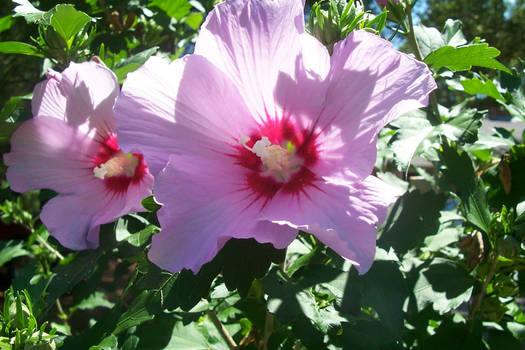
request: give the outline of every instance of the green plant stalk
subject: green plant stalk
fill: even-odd
[[[482,301],[486,294],[487,289],[488,285],[492,280],[495,274],[497,266],[498,256],[497,254],[493,256],[491,266],[488,274],[482,286],[481,292],[475,302],[474,306],[473,306],[469,315],[469,320],[473,320],[475,316],[479,310],[481,306]]]
[[[237,345],[222,323],[221,323],[216,314],[215,311],[211,310],[207,310],[206,313],[213,323],[223,339],[224,339],[228,346],[230,350],[233,350],[237,349]]]
[[[407,17],[408,21],[407,32],[407,36],[411,46],[417,59],[424,62],[420,49],[415,36],[412,15],[412,6],[409,0],[406,0]],[[434,91],[429,94],[429,102],[430,110],[427,114],[427,117],[432,125],[438,125],[442,123],[441,118],[439,114],[437,98]]]

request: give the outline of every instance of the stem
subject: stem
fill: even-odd
[[[480,294],[476,300],[474,305],[470,313],[469,318],[471,320],[473,320],[476,314],[481,306],[482,301],[486,294],[487,287],[488,285],[491,281],[495,274],[497,266],[498,257],[497,253],[493,258],[489,273],[486,278],[482,286],[482,289]]]
[[[39,235],[37,233],[36,238],[40,243],[41,243],[52,253],[58,258],[61,260],[65,259],[64,258],[64,256],[59,252],[55,249]]]
[[[207,310],[206,313],[213,323],[220,334],[227,344],[230,350],[234,350],[237,349],[237,345],[224,326],[217,317],[216,313],[212,310]]]
[[[263,337],[262,350],[267,350],[268,342],[269,339],[273,329],[273,323],[274,319],[273,315],[269,312],[267,310],[266,314],[264,332]]]
[[[415,35],[413,22],[412,15],[412,6],[408,0],[406,2],[406,7],[408,22],[407,35],[415,55],[418,60],[424,61],[417,41]],[[442,123],[441,118],[439,114],[437,98],[434,91],[429,94],[429,102],[430,110],[427,114],[427,117],[432,125],[438,125]]]
[[[68,316],[64,311],[59,298],[56,301],[57,308],[59,312],[59,317],[64,321],[64,325],[66,329],[67,335],[72,335],[71,330],[71,328],[68,322]]]

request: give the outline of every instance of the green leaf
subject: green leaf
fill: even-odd
[[[285,255],[285,251],[275,249],[271,243],[261,244],[253,239],[231,239],[226,244],[217,257],[222,263],[222,268],[224,280],[226,285],[229,290],[237,289],[241,297],[246,295],[254,279],[260,278],[264,276],[268,270],[272,262],[279,264],[284,260]]]
[[[1,17],[0,18],[0,33],[10,29],[13,23],[14,23],[13,16],[9,15]]]
[[[96,291],[96,292],[90,295],[86,298],[77,303],[72,307],[70,309],[70,313],[71,313],[77,310],[88,310],[93,309],[99,307],[112,308],[115,304],[106,299],[104,293],[100,291]]]
[[[203,20],[203,16],[201,13],[193,12],[189,14],[184,21],[185,23],[189,25],[192,29],[197,30],[200,26]]]
[[[0,142],[3,141],[8,141],[13,133],[18,127],[21,123],[10,123],[2,121],[0,121]]]
[[[471,159],[466,152],[462,152],[447,144],[444,144],[440,156],[441,159],[446,166],[446,168],[443,172],[446,181],[451,185],[462,201],[462,208],[467,220],[485,232],[488,232],[489,225],[491,217],[487,202],[486,195],[480,181],[475,177],[474,170]]]
[[[60,4],[55,7],[55,10],[51,18],[51,25],[60,35],[68,44],[68,47],[70,47],[70,39],[71,39],[84,28],[84,26],[92,20],[92,18],[83,12],[76,10],[73,5],[65,4]]]
[[[138,232],[131,234],[128,238],[127,236],[126,241],[132,245],[132,246],[139,247],[143,245],[148,241],[151,236],[159,232],[160,228],[155,225],[150,224],[143,229]]]
[[[111,350],[115,349],[116,350],[118,345],[118,340],[116,336],[114,335],[109,335],[109,336],[105,338],[97,345],[90,347],[89,350]]]
[[[389,337],[394,338],[401,337],[403,326],[403,305],[408,293],[403,276],[400,271],[397,261],[389,260],[385,260],[376,254],[376,259],[368,273],[362,276],[364,283],[363,299],[362,300],[363,305],[373,307],[378,314],[384,326],[389,332]]]
[[[423,341],[419,348],[427,350],[441,350],[445,349],[450,350],[481,350],[486,349],[482,342],[482,331],[483,329],[480,324],[460,323],[455,323],[449,318],[445,318],[435,332],[436,333]]]
[[[29,255],[30,253],[24,249],[24,242],[15,240],[9,240],[7,241],[0,241],[0,266],[1,266],[13,259],[17,257]]]
[[[191,9],[190,3],[186,0],[152,0],[147,6],[155,6],[165,12],[168,16],[179,20],[186,16],[190,13]]]
[[[474,66],[496,69],[504,71],[510,74],[510,70],[493,58],[499,56],[500,51],[492,47],[488,47],[488,44],[484,43],[482,44],[476,44],[455,48],[451,46],[445,46],[429,54],[424,60],[429,66],[435,70],[445,67],[453,71],[461,71],[470,70]]]
[[[432,52],[446,45],[441,33],[435,28],[431,27],[427,27],[423,25],[419,25],[414,27],[414,32],[422,57],[426,57]]]
[[[413,288],[413,294],[419,311],[423,310],[426,306],[431,305],[435,311],[444,314],[456,308],[464,302],[468,301],[472,293],[474,281],[466,269],[453,261],[441,258],[435,258],[432,262],[430,266],[423,268],[419,271],[417,279]]]
[[[434,130],[433,127],[423,113],[418,113],[414,115],[406,115],[399,118],[392,126],[400,127],[389,141],[391,148],[395,155],[396,162],[404,169],[408,169],[413,157],[417,154],[419,150],[427,150],[431,148],[432,142],[430,138]]]
[[[417,190],[413,190],[404,194],[393,206],[387,219],[378,242],[378,246],[386,250],[392,247],[397,253],[404,254],[411,249],[422,246],[425,237],[436,233],[439,226],[439,211],[444,207],[446,199],[444,195],[437,194],[432,191],[422,193]]]
[[[462,45],[467,44],[467,41],[464,36],[461,30],[462,28],[462,24],[460,20],[447,19],[442,32],[442,36],[446,45],[456,47]]]
[[[119,80],[120,84],[124,81],[128,73],[132,72],[139,68],[147,59],[158,51],[159,47],[156,46],[151,48],[147,49],[127,58],[123,59],[115,65],[114,70],[115,74]]]
[[[495,85],[491,80],[485,79],[483,81],[477,78],[473,78],[471,79],[466,79],[461,81],[461,85],[462,85],[466,93],[473,95],[480,94],[486,95],[495,99],[499,101],[505,101],[505,100],[498,90]]]
[[[149,196],[141,201],[142,206],[149,212],[155,212],[162,207],[159,203],[156,202],[153,196]]]
[[[385,336],[389,332],[382,323],[376,320],[370,319],[359,319],[351,324],[345,323],[342,328],[342,344],[344,344],[344,349],[361,350],[372,350],[397,349],[392,338]]]
[[[487,341],[490,350],[498,350],[502,349],[509,350],[522,350],[523,348],[520,343],[520,341],[515,338],[512,334],[508,332],[500,331],[494,329],[490,329],[488,333],[488,337]]]
[[[43,57],[43,56],[38,50],[35,46],[21,42],[13,41],[5,41],[0,43],[0,53],[11,54],[20,54],[32,56]]]

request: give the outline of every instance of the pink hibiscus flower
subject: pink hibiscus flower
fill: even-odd
[[[33,119],[25,122],[16,130],[11,139],[11,152],[4,156],[4,163],[8,165],[7,178],[12,189],[18,192],[46,188],[59,193],[43,207],[40,218],[54,237],[64,246],[73,249],[95,248],[98,244],[99,225],[110,222],[123,215],[142,210],[141,200],[151,193],[153,180],[141,153],[125,154],[120,150],[114,131],[113,107],[119,92],[118,82],[114,74],[103,65],[92,61],[80,64],[72,63],[62,74],[52,71],[48,75],[48,79],[35,87],[32,103]]]
[[[154,236],[149,258],[158,265],[173,272],[186,268],[197,272],[231,238],[254,238],[260,242],[271,242],[276,248],[284,248],[293,240],[299,229],[310,233],[353,263],[362,274],[368,270],[374,258],[377,227],[385,218],[388,205],[395,200],[396,191],[371,175],[376,157],[376,139],[381,128],[401,113],[426,105],[429,92],[437,86],[425,64],[395,50],[390,43],[364,31],[353,32],[348,38],[336,44],[332,55],[313,37],[305,33],[302,0],[256,1],[233,0],[220,3],[207,17],[196,44],[195,53],[170,63],[155,57],[151,58],[137,71],[129,75],[115,108],[118,134],[125,149],[141,149],[156,178],[153,195],[164,205],[158,215],[163,231]]]

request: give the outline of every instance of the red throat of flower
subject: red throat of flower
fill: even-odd
[[[316,187],[317,176],[309,169],[318,161],[318,146],[316,142],[317,135],[309,130],[297,130],[287,119],[277,121],[269,121],[262,125],[250,135],[241,137],[235,156],[239,165],[247,169],[246,180],[246,189],[251,191],[256,196],[254,201],[263,198],[266,204],[278,191],[292,195],[306,194],[305,189],[312,186]]]
[[[124,153],[119,149],[117,139],[115,135],[111,134],[104,139],[100,144],[100,148],[93,160],[93,172],[94,176],[104,181],[106,188],[112,192],[119,194],[126,192],[129,186],[140,182],[146,174],[147,167],[142,154],[136,153]]]

